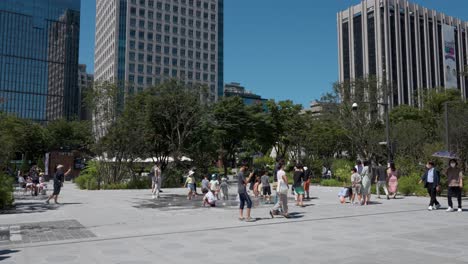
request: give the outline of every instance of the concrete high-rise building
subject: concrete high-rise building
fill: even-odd
[[[58,1],[39,0],[33,1],[27,0],[5,1],[0,1],[0,111],[17,115],[19,117],[44,122],[61,118],[72,119],[78,117],[79,111],[78,100],[79,96],[77,84],[80,18],[80,0]]]
[[[243,101],[245,105],[263,104],[264,105],[266,104],[267,100],[262,98],[260,95],[258,95],[246,90],[245,87],[240,85],[240,83],[231,82],[224,85],[224,96],[227,97],[233,97],[237,96],[241,98]]]
[[[92,118],[92,114],[88,106],[85,101],[85,98],[89,90],[92,89],[94,80],[94,75],[92,74],[87,73],[86,69],[86,65],[82,64],[80,64],[78,68],[78,85],[80,96],[80,120],[91,120]]]
[[[124,94],[131,94],[141,91],[149,86],[156,85],[169,78],[177,78],[189,85],[198,84],[204,84],[209,88],[211,101],[215,101],[223,92],[223,0],[96,0],[96,7],[95,73],[94,77],[97,82],[106,81],[118,82]]]
[[[404,0],[364,0],[359,4],[337,14],[338,33],[339,69],[339,81],[351,80],[368,76],[375,76],[380,80],[386,81],[393,91],[389,102],[394,106],[401,104],[420,106],[424,89],[439,87],[459,89],[464,99],[468,93],[468,79],[459,74],[467,64],[468,56],[467,50],[468,44],[468,23],[447,15]]]

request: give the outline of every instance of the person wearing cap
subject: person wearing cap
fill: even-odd
[[[49,204],[49,202],[53,197],[56,204],[59,204],[57,200],[58,200],[58,196],[59,194],[65,178],[65,176],[68,176],[71,172],[71,168],[69,168],[65,173],[64,170],[64,166],[60,164],[56,166],[56,171],[54,175],[54,190],[53,192],[45,202],[47,204]]]
[[[187,195],[187,200],[191,200],[195,195],[195,184],[194,171],[192,170],[190,170],[187,177],[184,187],[188,188],[189,191]]]
[[[247,192],[247,190],[246,186],[250,181],[254,175],[254,172],[250,173],[249,177],[246,179],[244,174],[246,171],[248,166],[244,163],[241,167],[239,172],[237,176],[238,178],[238,191],[240,204],[239,207],[239,220],[242,220],[241,221],[245,220],[249,222],[253,221],[250,214],[252,206],[252,202]],[[243,213],[246,202],[247,204],[247,216],[245,219]]]
[[[213,174],[211,180],[209,184],[210,189],[213,193],[217,199],[219,199],[219,195],[220,189],[219,185],[220,185],[219,181],[217,179],[217,175],[215,174]]]

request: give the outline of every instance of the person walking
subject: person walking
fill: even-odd
[[[305,198],[306,200],[310,200],[310,185],[312,173],[307,167],[304,167],[304,183],[303,185],[305,194]]]
[[[356,163],[355,167],[357,171],[357,173],[361,175],[362,171],[364,167],[362,164],[362,161],[361,160],[357,160]]]
[[[243,164],[240,169],[239,173],[237,174],[238,182],[238,192],[240,204],[239,205],[239,220],[243,221],[244,220],[248,222],[249,222],[253,221],[251,217],[251,214],[252,202],[247,192],[247,185],[251,180],[254,176],[254,172],[250,173],[249,177],[247,179],[245,176],[246,171],[248,167],[246,164]],[[245,219],[244,217],[244,210],[245,204],[247,204],[246,217]]]
[[[458,204],[458,212],[462,212],[462,200],[463,178],[463,174],[460,168],[458,168],[458,163],[456,159],[449,160],[449,166],[446,171],[448,187],[448,196],[447,194],[448,202],[448,207],[447,212],[453,212],[454,210],[453,206],[452,197],[456,197]]]
[[[203,192],[203,190],[208,189],[209,189],[209,185],[210,181],[208,179],[208,175],[205,175],[203,180],[201,182],[202,194]]]
[[[380,191],[382,187],[384,191],[388,200],[390,199],[387,187],[387,182],[388,176],[384,167],[380,163],[374,170],[375,179],[376,187],[377,198],[381,199],[380,195]]]
[[[229,196],[228,192],[229,186],[227,180],[228,179],[224,177],[223,176],[222,181],[220,185],[220,187],[222,194],[223,200],[229,200]]]
[[[270,179],[268,175],[268,173],[265,169],[261,178],[262,190],[262,194],[266,201],[266,203],[270,203],[271,201],[271,190]]]
[[[52,194],[48,198],[44,203],[49,204],[49,201],[53,198],[55,203],[59,205],[58,199],[58,195],[59,195],[64,182],[65,176],[67,176],[71,173],[72,169],[70,167],[65,173],[64,170],[64,166],[60,164],[56,166],[56,170],[54,176],[54,189]]]
[[[184,187],[188,188],[187,200],[192,200],[192,197],[195,197],[195,184],[196,184],[194,176],[194,171],[192,170],[190,170],[187,177]]]
[[[152,197],[153,199],[158,198],[160,197],[159,192],[160,194],[161,174],[161,167],[160,162],[156,162],[154,166],[151,169],[150,173],[152,176]]]
[[[371,180],[369,176],[370,172],[369,167],[369,163],[368,161],[364,161],[363,166],[362,173],[361,171],[362,189],[361,187],[362,203],[364,205],[368,205],[370,199],[371,193]]]
[[[296,205],[302,207],[304,207],[303,201],[304,195],[304,189],[302,185],[304,180],[304,174],[303,167],[301,164],[297,164],[299,165],[296,165],[295,170],[293,177],[293,186],[295,190],[296,196]]]
[[[436,210],[440,208],[440,203],[438,202],[436,197],[437,193],[437,187],[439,186],[440,182],[440,174],[438,170],[436,169],[433,161],[429,161],[426,165],[427,170],[426,170],[425,174],[421,177],[420,183],[424,183],[425,188],[427,189],[428,193],[430,196],[430,203],[428,209],[429,211]]]
[[[214,174],[210,177],[212,177],[211,181],[209,183],[209,189],[212,191],[216,198],[217,199],[219,200],[220,184],[217,178],[217,176],[218,175]]]
[[[392,162],[390,163],[389,164],[389,168],[387,169],[388,185],[388,190],[389,194],[392,194],[394,199],[396,199],[397,194],[398,190],[398,184],[399,172],[396,168],[394,163]]]
[[[276,215],[280,215],[280,210],[281,208],[281,213],[285,218],[289,218],[288,209],[288,196],[287,198],[289,188],[287,176],[284,170],[284,164],[280,163],[279,165],[279,169],[277,173],[277,181],[278,183],[276,191],[278,197],[278,201],[270,211],[269,213],[272,218]]]
[[[351,176],[352,189],[351,204],[354,205],[356,196],[358,197],[359,205],[361,202],[361,177],[357,172],[357,168],[353,167],[351,171],[352,175]]]

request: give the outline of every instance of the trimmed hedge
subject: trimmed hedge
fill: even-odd
[[[13,186],[14,182],[14,179],[8,175],[0,174],[0,183],[1,181],[0,188],[0,209],[5,209],[11,206],[12,206],[14,200],[13,195],[14,190]]]

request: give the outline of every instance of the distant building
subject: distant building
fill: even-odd
[[[40,1],[22,0],[8,1],[2,0],[0,4],[0,111],[13,114],[21,118],[29,119],[40,122],[45,122],[62,118],[71,119],[76,118],[79,114],[77,79],[80,21],[80,0],[56,1]]]
[[[78,86],[80,97],[79,106],[80,104],[80,120],[91,120],[92,118],[92,113],[89,109],[85,102],[85,98],[86,94],[92,87],[94,79],[94,75],[92,74],[87,73],[86,69],[86,65],[82,64],[80,64],[78,68]]]
[[[304,109],[303,112],[308,112],[312,114],[314,116],[320,116],[327,113],[330,113],[337,109],[337,105],[336,103],[328,102],[324,102],[316,100],[314,100],[310,102],[310,104],[309,108]]]
[[[224,0],[96,0],[96,9],[95,70],[94,75],[96,82],[107,81],[125,83],[125,87],[119,87],[123,95],[129,95],[143,91],[147,87],[151,87],[171,78],[178,78],[189,86],[199,84],[206,85],[209,89],[209,99],[214,102],[222,95],[224,58]],[[119,98],[119,102],[123,103],[123,98]]]
[[[434,10],[403,0],[362,0],[359,4],[351,7],[337,14],[339,69],[339,82],[365,77],[369,75],[374,76],[389,83],[393,89],[390,100],[391,106],[406,105],[421,106],[425,89],[440,87],[460,90],[462,97],[466,99],[468,92],[468,78],[458,74],[467,64],[468,52],[468,22],[459,19]]]
[[[233,82],[231,83],[225,84],[224,89],[224,96],[227,97],[232,97],[237,96],[243,99],[244,105],[265,104],[267,100],[268,99],[264,99],[259,95],[253,94],[252,92],[248,91],[246,91],[245,87],[241,86],[240,83],[237,83]]]

